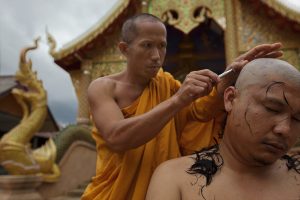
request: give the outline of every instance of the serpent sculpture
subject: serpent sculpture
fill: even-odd
[[[36,72],[32,70],[32,63],[30,59],[26,62],[26,55],[28,51],[36,49],[38,46],[39,37],[35,42],[34,46],[29,47],[22,50],[20,55],[19,68],[15,76],[16,79],[22,87],[13,89],[12,92],[16,100],[21,107],[23,112],[23,116],[21,122],[15,127],[3,136],[0,141],[0,164],[9,174],[18,175],[41,174],[45,182],[55,182],[58,178],[60,174],[60,171],[58,167],[55,163],[56,157],[56,146],[52,139],[49,139],[44,145],[37,149],[32,150],[30,146],[30,141],[35,134],[37,133],[43,124],[47,116],[47,94],[44,88],[41,80],[38,80]]]

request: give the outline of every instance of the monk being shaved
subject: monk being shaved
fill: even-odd
[[[166,53],[167,39],[166,26],[156,17],[149,14],[140,14],[127,20],[122,27],[122,39],[119,44],[120,51],[126,57],[127,65],[122,72],[95,79],[90,85],[88,91],[88,98],[94,126],[93,135],[97,145],[97,164],[96,175],[86,189],[82,199],[115,200],[141,200],[145,199],[149,182],[153,172],[158,165],[164,161],[184,155],[188,152],[192,152],[198,148],[210,145],[213,141],[213,136],[217,131],[219,126],[213,118],[221,113],[224,109],[222,95],[225,88],[230,84],[234,83],[240,70],[247,62],[259,57],[278,57],[283,53],[277,50],[282,46],[278,43],[258,46],[236,59],[234,63],[228,66],[226,70],[233,69],[232,73],[223,77],[221,81],[217,74],[209,70],[200,70],[189,73],[182,84],[174,79],[169,73],[163,72],[162,67]]]
[[[254,200],[300,200],[300,155],[287,155],[288,150],[295,144],[300,135],[300,74],[298,70],[286,62],[275,59],[266,58],[252,61],[243,68],[234,87],[230,86],[224,91],[224,105],[228,114],[222,141],[218,144],[200,151],[193,155],[167,161],[158,167],[154,173],[147,194],[147,200]]]

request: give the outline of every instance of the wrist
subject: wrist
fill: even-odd
[[[176,110],[174,111],[178,111],[180,110],[186,106],[187,106],[185,102],[179,97],[181,96],[179,96],[175,94],[176,95],[174,95],[169,99],[172,109]]]

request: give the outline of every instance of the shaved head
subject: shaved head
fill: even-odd
[[[261,58],[249,62],[241,71],[236,83],[235,87],[229,86],[224,93],[224,102],[225,108],[228,113],[223,140],[225,145],[232,150],[239,159],[247,165],[262,166],[273,164],[285,154],[296,142],[300,134],[300,77],[300,72],[294,67],[288,63],[279,59]],[[272,149],[269,147],[275,144],[279,146]]]
[[[260,85],[262,86],[267,83],[271,81],[277,81],[289,83],[296,86],[296,87],[300,87],[300,73],[295,67],[284,61],[278,59],[268,58],[259,58],[261,59],[256,59],[250,62],[244,67],[239,76],[236,83],[235,87],[241,91],[246,88],[252,85]]]
[[[163,23],[159,18],[153,15],[146,13],[140,13],[142,14],[138,14],[126,20],[122,27],[121,36],[122,41],[126,42],[126,43],[130,44],[138,34],[138,32],[137,23],[142,21],[144,22]]]

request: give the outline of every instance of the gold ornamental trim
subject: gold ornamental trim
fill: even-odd
[[[226,28],[226,21],[224,11],[224,1],[216,0],[176,0],[178,1],[170,0],[163,0],[165,1],[157,0],[153,0],[149,2],[148,11],[149,13],[153,14],[161,19],[166,23],[176,28],[186,34],[189,34],[192,30],[198,26],[208,18],[214,19],[216,23],[220,25],[224,31]]]
[[[55,60],[59,60],[73,53],[81,48],[94,39],[99,35],[105,31],[115,20],[122,12],[126,9],[130,2],[130,0],[119,0],[113,7],[110,11],[108,11],[106,15],[100,19],[97,23],[84,33],[70,42],[63,46],[62,48],[55,52],[52,51],[51,55]]]
[[[295,10],[290,8],[284,4],[277,0],[262,0],[263,3],[267,5],[273,9],[277,12],[286,17],[300,24],[300,12],[298,12]]]

